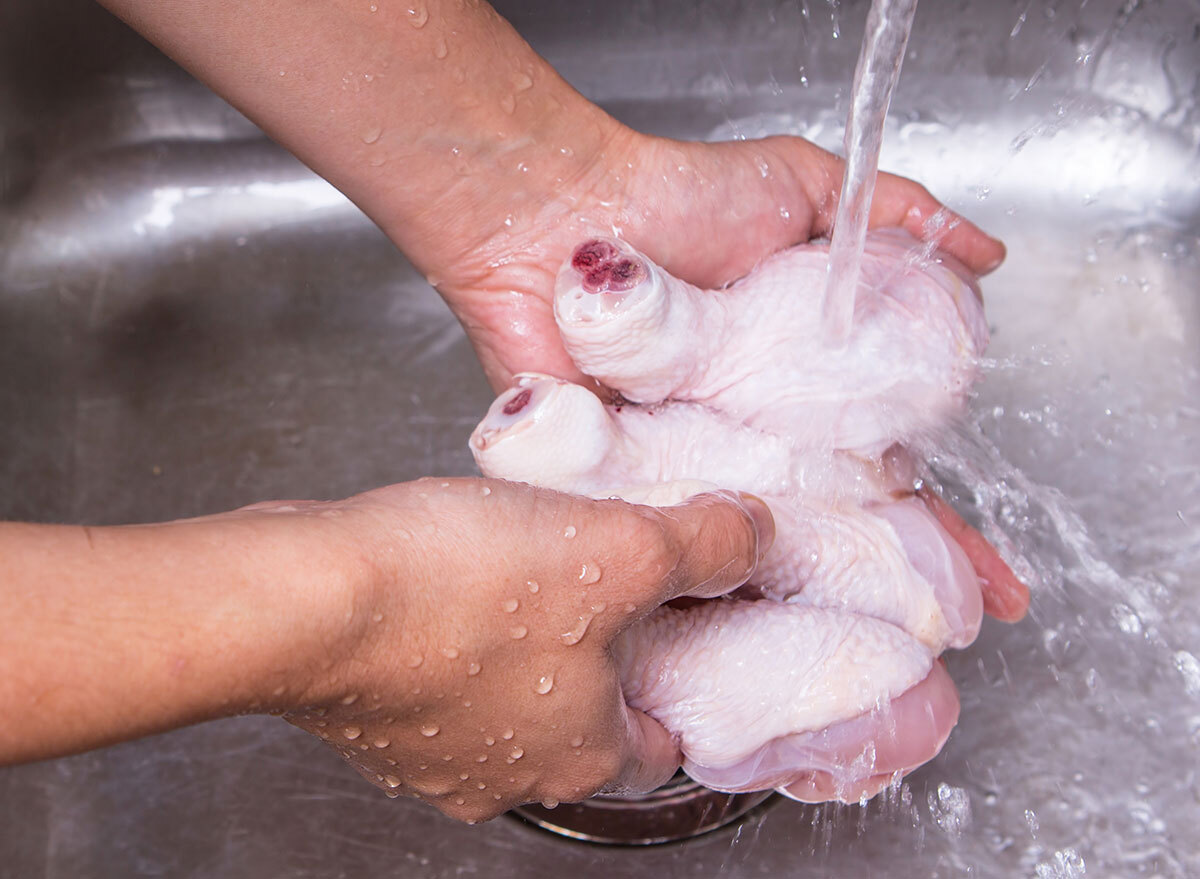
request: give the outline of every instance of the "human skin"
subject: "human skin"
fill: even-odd
[[[461,820],[485,820],[520,802],[581,799],[603,789],[650,790],[667,780],[680,764],[675,742],[656,721],[625,706],[609,646],[621,631],[666,601],[680,596],[713,597],[743,584],[773,540],[773,524],[765,505],[750,496],[712,494],[666,509],[581,498],[500,480],[428,479],[375,490],[340,502],[276,502],[186,521],[100,528],[0,523],[0,619],[10,620],[0,650],[0,764],[49,758],[221,717],[247,713],[277,713],[333,745],[365,778],[391,794],[418,796]],[[581,612],[593,617],[584,637],[566,645],[560,635],[576,626]]]

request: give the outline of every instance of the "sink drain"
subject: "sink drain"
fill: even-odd
[[[648,794],[633,796],[600,796],[575,804],[564,804],[552,809],[534,804],[514,808],[511,813],[547,831],[578,840],[602,844],[629,845],[651,845],[692,838],[729,824],[772,797],[771,791],[737,794],[717,792],[701,786],[679,772],[668,784]]]

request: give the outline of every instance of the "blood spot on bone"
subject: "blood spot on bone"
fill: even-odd
[[[617,250],[611,243],[597,239],[593,239],[579,246],[573,255],[572,264],[575,269],[586,274],[609,263],[618,256]]]
[[[631,289],[643,280],[645,276],[645,270],[640,261],[625,258],[613,265],[610,273],[609,290],[622,291]]]
[[[533,392],[528,388],[522,390],[507,403],[503,407],[502,411],[504,415],[514,415],[521,411],[530,401]]]

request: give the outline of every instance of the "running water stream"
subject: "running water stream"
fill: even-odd
[[[873,0],[870,10],[854,77],[852,97],[844,136],[845,170],[829,253],[828,276],[822,314],[827,337],[837,345],[846,342],[852,325],[855,297],[882,142],[884,125],[894,88],[898,80],[918,0]]]

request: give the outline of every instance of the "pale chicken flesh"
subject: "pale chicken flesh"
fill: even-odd
[[[803,801],[860,800],[937,755],[958,717],[958,700],[950,679],[936,658],[945,648],[970,645],[979,630],[983,605],[976,572],[957,542],[912,492],[912,475],[899,444],[929,437],[961,410],[988,335],[974,281],[960,265],[932,259],[903,232],[888,230],[869,236],[850,339],[842,346],[825,345],[819,333],[828,246],[808,243],[777,254],[729,289],[703,292],[674,278],[620,241],[597,239],[581,244],[559,274],[554,311],[566,349],[581,369],[624,396],[620,404],[607,405],[581,386],[536,374],[519,375],[472,434],[471,447],[484,474],[596,497],[615,497],[662,506],[715,488],[753,492],[769,502],[778,536],[750,583],[731,598],[703,602],[685,609],[663,607],[625,632],[616,649],[626,700],[662,722],[679,740],[689,775],[712,788],[736,791],[774,788]]]

